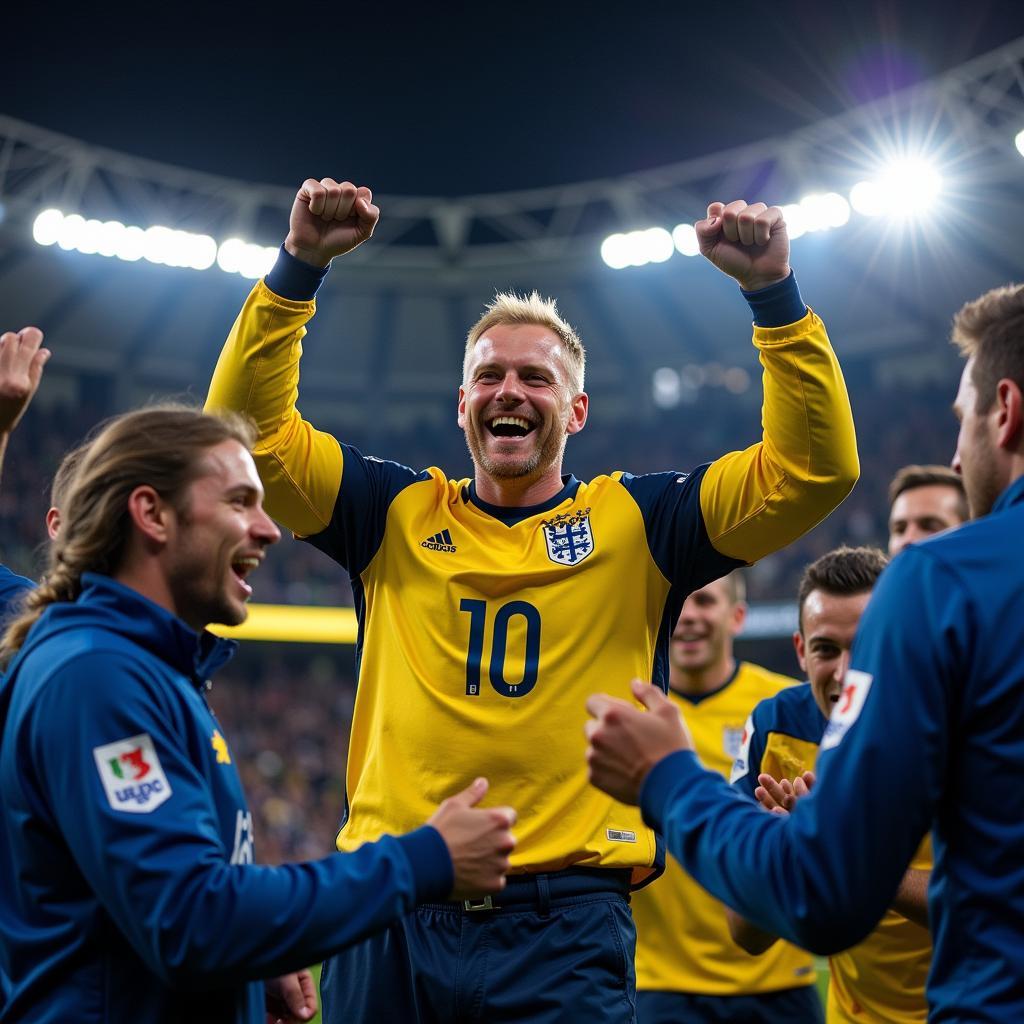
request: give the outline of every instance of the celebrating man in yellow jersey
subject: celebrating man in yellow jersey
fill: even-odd
[[[669,858],[664,876],[635,895],[632,906],[637,929],[637,1007],[639,1024],[814,1024],[823,1020],[812,956],[784,942],[777,943],[763,956],[754,958],[739,948],[730,935],[725,908]],[[760,701],[797,684],[795,680],[734,658],[733,637],[741,630],[746,611],[742,576],[735,572],[696,591],[686,599],[670,642],[669,698],[682,709],[703,765],[728,776],[742,743],[744,723],[753,707]]]
[[[517,848],[507,889],[491,899],[421,907],[394,929],[326,963],[322,979],[324,1014],[329,1023],[384,1020],[629,1021],[634,1016],[633,931],[627,891],[661,871],[664,853],[638,813],[589,787],[583,757],[584,697],[607,686],[628,697],[628,680],[641,675],[667,687],[667,646],[671,628],[688,593],[791,542],[829,513],[846,495],[859,473],[852,419],[842,376],[820,320],[804,306],[790,269],[788,236],[780,209],[742,202],[713,203],[696,227],[704,256],[740,283],[751,306],[764,377],[763,440],[692,471],[635,476],[620,471],[584,483],[561,472],[565,439],[583,429],[588,411],[582,343],[551,301],[500,294],[468,335],[457,411],[475,468],[472,479],[452,480],[436,467],[420,472],[364,455],[304,421],[296,409],[301,342],[315,309],[313,296],[331,261],[369,238],[380,214],[368,189],[328,178],[306,181],[297,194],[282,254],[245,303],[217,365],[207,404],[247,412],[260,432],[255,451],[271,515],[336,559],[351,576],[359,619],[358,682],[347,771],[347,812],[337,845],[343,850],[420,823],[438,801],[480,774],[492,780],[490,799],[518,808]]]

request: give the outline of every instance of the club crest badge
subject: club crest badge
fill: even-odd
[[[569,566],[578,564],[593,553],[595,546],[593,533],[589,519],[590,507],[571,513],[564,513],[543,521],[541,525],[544,534],[548,557],[557,564]]]

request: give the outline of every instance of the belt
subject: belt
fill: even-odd
[[[629,898],[632,872],[628,869],[575,868],[551,873],[535,873],[507,875],[506,886],[501,892],[473,899],[436,904],[421,904],[422,907],[471,913],[507,909],[524,910],[533,909],[542,914],[547,914],[553,902],[569,900],[595,895],[614,894]]]

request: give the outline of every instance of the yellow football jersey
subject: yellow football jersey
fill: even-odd
[[[925,986],[931,962],[932,943],[929,931],[890,908],[874,931],[861,944],[830,958],[831,978],[826,1009],[827,1024],[865,1024],[881,1020],[895,1024],[918,1024],[927,1021]],[[929,871],[934,867],[930,834],[922,842],[911,864],[912,868]]]
[[[670,858],[663,876],[633,897],[633,912],[637,927],[636,973],[638,990],[674,991],[717,996],[749,995],[814,984],[816,978],[811,955],[781,940],[760,956],[749,956],[731,939],[724,908]],[[683,711],[699,757],[705,766],[728,776],[740,748],[745,721],[755,704],[797,681],[748,663],[740,663],[729,682],[713,692],[693,700],[673,692],[669,696]]]
[[[450,480],[437,468],[421,472],[365,456],[309,425],[296,410],[300,351],[314,302],[284,299],[261,282],[251,291],[218,362],[206,406],[244,411],[259,430],[254,453],[272,516],[334,557],[351,576],[359,621],[356,696],[347,770],[347,816],[337,844],[343,849],[421,825],[440,801],[482,774],[491,780],[488,804],[512,804],[519,812],[513,870],[553,870],[576,864],[633,868],[637,883],[658,869],[658,845],[635,809],[618,805],[589,785],[584,758],[584,700],[596,690],[628,697],[631,677],[649,678],[667,687],[667,647],[671,624],[690,590],[787,544],[823,518],[847,493],[859,471],[846,387],[820,320],[811,312],[788,327],[754,329],[764,371],[764,438],[743,452],[734,452],[691,474],[667,473],[638,477],[618,472],[584,483],[569,477],[554,498],[533,509],[499,509],[478,500],[471,482]]]

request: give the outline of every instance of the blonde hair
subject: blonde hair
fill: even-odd
[[[471,352],[481,337],[494,326],[506,325],[530,324],[547,328],[559,338],[565,351],[571,380],[575,391],[582,392],[584,388],[585,368],[585,348],[574,328],[561,317],[554,299],[541,297],[535,289],[528,295],[520,295],[514,292],[499,292],[485,308],[484,314],[470,329],[467,336],[462,379],[466,380]]]
[[[209,415],[187,406],[170,404],[151,407],[114,418],[82,452],[61,511],[61,529],[49,550],[49,564],[41,585],[26,596],[22,611],[9,625],[0,644],[0,662],[8,662],[21,647],[32,626],[50,604],[75,601],[82,591],[81,578],[86,571],[112,575],[119,567],[132,531],[127,498],[140,485],[150,485],[181,514],[187,511],[187,488],[200,474],[203,457],[210,448],[232,439],[251,449],[255,437],[251,423],[234,414]]]

